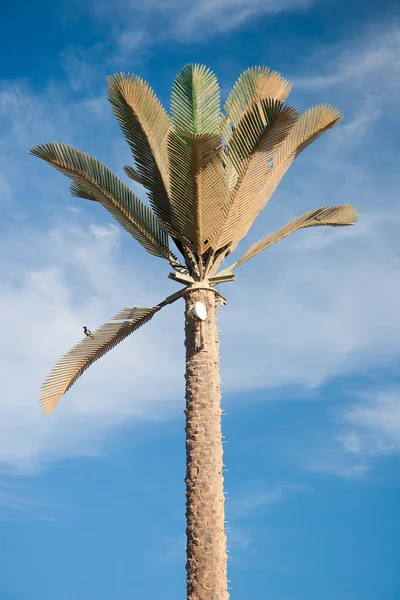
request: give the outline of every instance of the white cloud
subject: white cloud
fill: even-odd
[[[136,341],[127,340],[123,347],[104,359],[103,368],[92,367],[97,383],[92,387],[90,371],[77,389],[59,408],[53,418],[47,420],[40,411],[37,402],[38,388],[57,359],[81,338],[83,324],[95,328],[126,305],[153,305],[171,292],[172,283],[165,280],[157,286],[157,269],[168,274],[168,265],[154,265],[154,276],[142,270],[147,254],[138,248],[130,254],[136,243],[114,225],[100,206],[82,201],[67,200],[68,181],[25,153],[35,142],[58,138],[89,143],[85,135],[97,127],[98,115],[80,100],[63,102],[62,93],[48,90],[42,95],[33,94],[25,82],[13,82],[0,89],[0,116],[5,134],[0,144],[5,161],[1,164],[3,180],[12,193],[6,206],[9,219],[3,220],[0,244],[3,260],[0,266],[0,298],[2,339],[7,341],[0,350],[1,395],[0,408],[0,463],[4,469],[30,470],[63,456],[94,454],[99,450],[98,440],[115,426],[129,418],[161,418],[183,395],[182,367],[174,359],[183,359],[183,347],[176,338],[172,320],[175,307],[157,315],[159,323],[156,331],[150,323],[144,336],[139,330]],[[121,253],[121,243],[126,243],[128,253]],[[161,402],[167,397],[170,401],[166,408]],[[156,363],[158,378],[153,377]],[[75,119],[75,111],[79,112],[80,120]]]
[[[6,204],[11,198],[11,188],[4,174],[0,173],[0,201],[2,205]]]
[[[164,310],[152,322],[91,368],[62,401],[51,419],[44,418],[37,407],[37,390],[58,357],[78,341],[84,324],[94,327],[111,317],[120,308],[134,304],[151,306],[171,292],[173,283],[167,282],[168,264],[147,256],[93,204],[67,199],[67,181],[25,153],[35,143],[56,138],[92,151],[112,167],[126,163],[122,140],[114,142],[115,128],[109,130],[95,96],[71,98],[52,85],[41,94],[33,94],[26,82],[3,84],[0,100],[5,135],[0,141],[2,184],[9,192],[10,231],[0,239],[1,256],[7,256],[0,266],[0,313],[4,343],[0,353],[0,461],[6,468],[33,469],[64,456],[100,453],[102,439],[123,423],[148,418],[167,418],[183,407],[183,303]],[[220,313],[222,370],[226,393],[285,386],[316,387],[330,378],[396,361],[400,340],[400,317],[397,300],[400,294],[399,243],[400,208],[397,201],[399,183],[397,176],[355,161],[356,153],[372,143],[367,122],[368,100],[362,95],[365,111],[358,120],[327,135],[327,141],[298,161],[267,210],[268,228],[262,215],[242,248],[292,217],[319,205],[354,201],[361,210],[360,224],[348,230],[318,230],[301,232],[282,242],[237,271],[237,281],[221,288],[229,303]],[[347,426],[342,443],[343,455],[367,443],[357,428]],[[390,121],[392,112],[378,110],[373,118],[380,123]],[[374,140],[374,152],[381,153],[384,147]],[[352,471],[365,469],[361,462]]]
[[[0,434],[0,461],[5,465],[15,465],[21,468],[35,467],[38,461],[48,462],[65,455],[96,452],[94,440],[99,433],[105,433],[111,426],[120,424],[127,418],[163,418],[165,412],[181,400],[183,392],[182,377],[183,358],[171,322],[172,310],[160,315],[158,327],[147,326],[146,331],[139,331],[133,341],[129,340],[102,361],[102,366],[95,365],[72,395],[68,396],[51,419],[46,419],[40,411],[37,402],[38,389],[43,379],[58,357],[82,337],[82,325],[96,327],[126,305],[145,305],[161,299],[134,269],[130,261],[126,262],[120,259],[119,232],[115,226],[90,226],[88,230],[63,224],[47,232],[37,231],[22,243],[35,258],[34,263],[28,257],[26,266],[19,263],[20,254],[9,253],[7,265],[3,265],[0,292],[0,303],[2,335],[7,342],[1,349],[0,367],[2,391]],[[161,404],[164,399],[170,400],[167,408]],[[128,281],[125,275],[126,271],[131,273]],[[152,375],[157,368],[157,379]]]
[[[336,231],[300,232],[253,261],[258,268],[255,280],[251,267],[237,271],[237,280],[226,293],[230,301],[221,317],[224,335],[222,339],[223,351],[228,353],[223,369],[223,379],[227,390],[233,391],[291,384],[314,387],[336,375],[343,375],[368,366],[383,364],[397,354],[400,341],[400,317],[397,307],[397,298],[400,293],[400,273],[396,259],[398,215],[395,211],[393,216],[387,214],[387,221],[377,220],[373,234],[367,236],[356,228],[335,236]],[[368,218],[374,222],[372,213]]]
[[[338,438],[347,453],[369,457],[396,453],[400,453],[400,390],[394,389],[389,391],[379,391],[365,395],[360,401],[347,407],[342,414],[342,421],[350,429]]]
[[[242,25],[249,20],[266,15],[293,11],[306,8],[312,4],[313,0],[284,0],[278,3],[271,0],[206,0],[200,3],[192,1],[184,5],[179,1],[171,4],[175,26],[170,29],[181,39],[193,39],[193,35],[200,38],[207,38],[214,34],[225,33]]]
[[[34,499],[28,495],[23,485],[11,484],[0,480],[0,521],[13,522],[25,522],[33,519],[37,519],[49,522],[54,522],[56,518],[44,513],[49,513],[49,507],[36,499]]]
[[[186,547],[186,535],[179,535],[177,536],[162,536],[158,536],[157,543],[157,550],[150,554],[146,557],[152,562],[155,560],[167,563],[181,563],[185,555]]]
[[[111,5],[102,0],[91,3],[90,8],[92,16],[108,24],[112,13],[111,33],[115,49],[113,61],[117,58],[121,60],[131,56],[136,60],[138,55],[142,56],[148,46],[171,42],[186,43],[201,42],[236,29],[254,19],[283,12],[291,12],[305,9],[314,4],[316,0],[283,0],[276,2],[269,0],[205,0],[201,2],[194,0],[166,0],[161,3],[155,0],[149,0],[141,5],[131,0],[118,0]],[[153,15],[157,15],[156,22]]]
[[[311,470],[319,471],[331,474],[345,479],[356,480],[362,480],[370,470],[370,466],[366,463],[360,461],[356,462],[348,460],[348,457],[341,453],[336,450],[330,457],[320,460],[307,468]]]
[[[358,401],[346,403],[345,407],[335,410],[336,432],[319,453],[323,457],[309,465],[311,469],[328,472],[338,476],[350,479],[359,479],[368,476],[376,460],[383,457],[400,454],[400,389],[396,388],[385,390],[380,390],[357,393]]]
[[[0,490],[0,509],[9,509],[18,511],[22,511],[32,506],[36,506],[36,503],[20,497],[19,495],[11,494],[3,490]]]
[[[261,510],[267,506],[282,500],[290,494],[297,493],[307,493],[312,490],[309,486],[301,484],[276,484],[268,487],[258,482],[251,482],[246,485],[247,492],[237,499],[230,502],[227,508],[227,513],[229,518],[234,520],[248,517]]]
[[[313,61],[317,66],[317,75],[303,75],[291,78],[295,87],[308,89],[329,88],[339,86],[346,86],[347,90],[357,88],[371,89],[378,95],[384,95],[388,89],[399,88],[400,60],[400,27],[396,24],[387,25],[386,21],[383,25],[376,25],[360,32],[360,36],[350,42],[346,39],[345,44],[341,44],[337,47],[327,47],[324,51],[320,48]],[[321,64],[323,64],[323,71],[321,74]]]
[[[235,525],[229,529],[226,530],[228,552],[235,549],[235,557],[238,558],[237,551],[245,550],[249,547],[252,541],[252,536],[249,530]]]

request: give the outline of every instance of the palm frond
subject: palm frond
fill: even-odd
[[[357,222],[358,218],[357,210],[351,205],[347,204],[344,205],[325,207],[309,211],[303,215],[291,221],[281,228],[255,243],[249,248],[242,258],[222,272],[220,273],[230,272],[237,267],[255,256],[273,244],[296,231],[303,228],[322,226],[331,226],[336,227],[345,226],[349,226]]]
[[[273,158],[279,146],[287,138],[299,117],[298,111],[290,106],[283,106],[282,102],[268,99],[261,99],[241,120],[233,134],[226,150],[228,162],[232,164],[237,175],[236,184],[230,193],[229,206],[226,218],[221,227],[217,222],[211,237],[211,243],[214,248],[219,248],[231,243],[231,250],[247,232],[247,222],[254,211],[253,204],[266,175],[273,167]]]
[[[60,359],[42,386],[39,397],[40,405],[45,414],[48,415],[52,412],[62,396],[67,392],[82,374],[96,361],[122,341],[128,336],[151,319],[156,312],[160,310],[160,305],[152,308],[126,308],[121,311],[108,322],[102,325],[89,336],[85,338]]]
[[[342,118],[341,112],[335,107],[328,105],[318,105],[303,113],[290,130],[289,134],[275,147],[270,160],[270,164],[261,180],[254,196],[235,203],[235,209],[231,210],[219,241],[220,246],[224,245],[230,241],[232,252],[238,243],[248,232],[253,222],[265,206],[295,158],[308,146],[325,132],[337,124]]]
[[[89,155],[65,144],[50,143],[35,146],[29,153],[46,161],[72,180],[71,192],[74,196],[100,202],[129,233],[150,253],[170,260],[171,256],[168,241],[168,233],[162,221],[124,184],[104,165]]]
[[[221,225],[225,217],[228,197],[228,176],[225,168],[221,134],[224,122],[221,117],[219,85],[214,73],[204,66],[188,64],[180,70],[173,84],[171,106],[173,129],[169,134],[168,147],[170,171],[170,196],[178,230],[188,242],[189,248],[195,255],[200,256],[210,248],[210,236],[215,227]]]
[[[85,191],[83,190],[81,185],[76,181],[72,181],[69,187],[70,194],[74,197],[79,198],[90,200],[96,202],[98,202],[97,198],[87,190]]]
[[[170,193],[174,212],[179,229],[187,240],[190,249],[199,257],[210,248],[211,235],[216,227],[220,228],[227,215],[229,195],[227,172],[224,166],[221,136],[211,134],[187,135],[174,130],[170,133],[169,148],[170,170]]]
[[[273,158],[273,167],[269,173],[267,173],[259,192],[256,200],[256,204],[258,212],[262,210],[285,173],[297,156],[324,133],[332,128],[342,120],[343,116],[340,110],[334,106],[323,104],[311,108],[303,113],[291,131],[289,136],[280,144]]]
[[[272,154],[276,148],[287,136],[299,117],[299,113],[294,107],[284,106],[282,102],[271,99],[262,99],[247,112],[233,132],[231,139],[226,148],[227,160],[233,164],[239,176],[240,181],[242,181],[247,169],[254,164],[262,163],[256,170],[257,176],[253,175],[252,180],[259,177],[258,173],[261,169],[263,175],[270,169]]]
[[[204,134],[216,135],[221,133],[221,124],[220,92],[217,79],[213,72],[205,66],[194,64],[187,64],[179,71],[174,82],[172,91],[171,106],[172,123],[180,131],[193,136]]]
[[[170,129],[170,119],[152,89],[140,78],[133,75],[120,73],[108,78],[108,95],[114,114],[131,149],[135,161],[136,169],[126,173],[130,176],[137,171],[140,181],[148,191],[150,203],[154,211],[169,227],[170,231],[174,231],[174,221],[168,196],[169,184],[169,174],[167,144],[168,136]]]
[[[238,79],[228,97],[224,109],[235,129],[243,117],[256,105],[263,99],[269,99],[284,102],[287,98],[291,90],[291,84],[277,72],[264,67],[252,67],[243,72]]]
[[[126,175],[132,180],[144,186],[144,182],[141,176],[137,170],[131,166],[127,165],[123,167],[123,169]]]

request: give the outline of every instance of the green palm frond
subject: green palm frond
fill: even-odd
[[[89,155],[65,144],[49,143],[35,146],[29,153],[43,159],[72,180],[71,191],[74,196],[91,200],[95,200],[102,204],[131,235],[151,254],[170,260],[172,256],[169,250],[168,234],[161,220],[138,198],[104,165]]]
[[[193,136],[205,134],[215,135],[220,134],[221,126],[220,94],[218,80],[212,71],[205,66],[193,64],[187,64],[179,71],[174,82],[172,92],[171,106],[172,124],[180,131]]]
[[[166,223],[170,231],[174,231],[174,221],[168,196],[169,186],[169,170],[167,145],[170,128],[170,119],[152,89],[140,78],[133,75],[120,73],[108,78],[108,95],[114,114],[131,149],[135,161],[136,169],[129,170],[128,176],[137,181],[132,175],[137,172],[140,179],[140,183],[147,189],[151,205],[156,214]]]
[[[156,312],[160,310],[160,306],[149,308],[126,308],[121,311],[108,322],[96,329],[92,334],[81,341],[59,360],[45,381],[40,391],[39,402],[44,413],[48,415],[52,412],[62,396],[66,393],[85,371],[97,360],[103,356],[128,336],[150,320]]]
[[[217,275],[226,274],[252,258],[273,244],[296,231],[303,228],[322,226],[331,226],[336,227],[345,226],[349,226],[357,222],[358,218],[357,210],[351,205],[347,204],[344,205],[325,207],[309,211],[303,215],[291,221],[281,228],[255,243],[249,248],[242,258]]]
[[[170,195],[177,226],[182,235],[188,240],[190,249],[198,256],[203,255],[210,247],[210,237],[215,227],[221,225],[226,217],[226,210],[228,202],[228,177],[224,162],[224,155],[221,134],[224,124],[221,114],[219,85],[215,75],[206,67],[199,65],[185,65],[178,74],[173,85],[171,107],[173,129],[169,135],[168,147],[170,171]]]

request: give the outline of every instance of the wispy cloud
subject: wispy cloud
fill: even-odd
[[[258,482],[246,484],[246,488],[251,489],[243,495],[229,503],[227,513],[229,517],[235,519],[248,517],[256,513],[271,504],[281,501],[291,494],[300,493],[307,493],[312,490],[308,485],[298,484],[284,484],[280,483],[275,485],[267,486]]]
[[[167,563],[181,563],[184,556],[185,556],[186,544],[186,536],[182,534],[174,537],[170,536],[160,540],[159,538],[157,541],[157,551],[147,557],[151,561],[158,560]]]
[[[227,546],[231,551],[232,549],[239,550],[244,550],[250,546],[252,540],[252,536],[249,530],[242,527],[237,527],[236,525],[226,530],[227,540]]]
[[[248,21],[266,15],[294,11],[306,8],[315,2],[311,0],[284,0],[278,3],[271,0],[206,0],[202,2],[189,2],[187,6],[183,6],[181,2],[170,3],[171,15],[171,21],[176,23],[171,25],[171,32],[181,39],[186,41],[194,36],[205,39],[215,34],[228,32],[242,25]]]
[[[37,505],[36,503],[26,499],[14,494],[15,493],[10,493],[0,489],[0,508],[5,509],[4,508],[13,510],[22,511],[33,506]]]
[[[356,462],[348,460],[348,456],[336,449],[330,456],[320,460],[307,467],[311,470],[318,471],[331,474],[345,479],[354,480],[362,480],[370,470],[370,465],[360,461]]]
[[[57,522],[54,517],[43,513],[48,512],[49,507],[40,502],[29,497],[21,486],[17,486],[0,480],[0,521],[15,522],[25,522],[32,519],[44,521],[50,523]]]
[[[311,464],[310,468],[331,473],[349,479],[360,479],[368,475],[377,459],[400,454],[400,389],[392,388],[388,390],[380,390],[358,393],[356,402],[348,402],[340,411],[335,411],[336,431],[333,436],[321,450],[321,459]]]
[[[393,389],[386,391],[370,392],[361,396],[360,400],[356,403],[352,404],[343,411],[341,417],[348,430],[337,438],[347,453],[357,456],[372,457],[396,453],[400,453],[400,389]]]
[[[104,360],[103,368],[92,367],[98,381],[92,388],[90,375],[82,384],[78,396],[69,398],[51,420],[43,417],[37,405],[37,392],[42,380],[57,358],[82,337],[82,326],[86,324],[93,328],[108,319],[122,307],[133,303],[143,305],[158,300],[157,292],[127,265],[131,275],[129,283],[124,281],[122,264],[117,261],[119,233],[116,227],[93,224],[87,229],[77,226],[71,228],[63,224],[47,232],[37,231],[25,240],[24,246],[37,260],[23,266],[9,255],[7,267],[3,270],[0,294],[3,336],[9,341],[1,356],[2,395],[0,435],[0,462],[28,468],[43,460],[49,462],[65,454],[96,453],[96,437],[113,423],[121,423],[127,418],[162,418],[166,408],[159,405],[167,387],[170,400],[182,396],[179,357],[178,341],[173,333],[171,313],[166,311],[156,329],[149,327],[145,336],[138,335]],[[154,362],[157,362],[158,378],[149,387]],[[24,252],[20,246],[16,252]]]
[[[1,173],[12,195],[3,210],[7,212],[7,229],[3,229],[0,244],[8,260],[1,263],[0,303],[3,338],[8,340],[1,353],[0,462],[3,468],[31,469],[72,452],[95,454],[98,450],[96,440],[110,428],[105,422],[122,423],[127,418],[164,418],[166,413],[162,406],[151,408],[148,381],[152,379],[153,361],[165,365],[167,377],[162,383],[162,372],[151,392],[157,405],[167,387],[170,400],[182,397],[179,357],[183,358],[171,319],[174,309],[162,313],[155,344],[148,345],[154,328],[150,325],[143,342],[138,334],[132,354],[127,340],[122,356],[116,351],[109,367],[108,392],[100,382],[96,394],[94,388],[88,394],[82,386],[79,404],[66,403],[62,426],[57,425],[58,417],[46,420],[38,408],[37,396],[42,380],[58,358],[81,338],[83,324],[95,328],[124,306],[154,304],[171,292],[172,283],[164,280],[159,289],[154,278],[140,271],[147,255],[137,247],[136,264],[127,254],[125,263],[119,258],[121,243],[136,244],[107,219],[106,212],[86,209],[84,202],[65,202],[68,184],[25,152],[36,142],[57,138],[90,145],[87,134],[98,120],[98,114],[80,105],[81,116],[87,117],[84,129],[74,117],[77,101],[64,102],[55,91],[39,96],[31,92],[26,84],[14,82],[0,90],[0,118],[4,125],[0,148],[6,160],[1,162]],[[129,385],[136,392],[132,395],[114,374],[115,369],[128,370],[133,376]],[[128,400],[124,409],[117,398]],[[137,371],[132,372],[131,362],[136,363]],[[44,168],[47,175],[43,178],[39,171]],[[99,416],[92,420],[89,415],[93,412]],[[82,138],[78,132],[87,129]]]
[[[35,143],[58,138],[93,153],[119,172],[130,156],[121,136],[116,142],[110,111],[104,112],[94,96],[79,87],[73,95],[51,83],[41,94],[33,92],[26,82],[5,82],[0,90],[0,114],[3,136],[0,140],[2,186],[8,191],[7,211],[9,230],[0,240],[1,253],[8,258],[0,266],[0,301],[3,337],[9,341],[0,358],[1,392],[0,413],[0,462],[9,468],[38,468],[63,456],[99,453],[102,437],[128,420],[171,417],[183,399],[182,306],[177,304],[159,314],[155,320],[92,368],[68,395],[50,420],[42,417],[37,405],[37,389],[57,358],[79,339],[82,325],[93,327],[110,318],[118,309],[131,304],[152,305],[172,291],[174,285],[166,280],[168,264],[150,258],[96,206],[67,197],[67,181],[25,153]],[[220,314],[222,336],[222,376],[226,393],[284,386],[315,387],[336,376],[395,360],[400,342],[400,318],[397,299],[400,294],[400,271],[398,263],[400,214],[397,201],[399,181],[388,160],[377,171],[366,162],[353,160],[356,152],[369,155],[369,131],[365,116],[331,133],[297,163],[261,218],[256,222],[242,248],[309,208],[353,200],[361,210],[361,221],[354,229],[299,232],[238,270],[236,283],[225,286],[229,304]],[[381,125],[390,122],[393,111],[377,111],[373,118]],[[282,491],[266,490],[264,500]],[[377,144],[375,150],[382,153],[385,146]]]
[[[346,42],[334,47],[320,49],[315,57],[315,65],[318,65],[318,72],[310,75],[303,74],[299,77],[293,77],[293,83],[296,87],[313,89],[346,86],[348,91],[362,87],[374,90],[378,94],[382,94],[388,89],[399,87],[400,63],[400,27],[396,24],[383,23],[362,31],[360,37],[350,42],[346,38]],[[321,74],[321,64],[325,65]],[[311,58],[310,63],[314,62]]]
[[[258,271],[258,287],[252,280],[252,269],[237,272],[237,283],[230,296],[230,303],[222,317],[224,327],[223,350],[236,347],[236,357],[224,363],[223,375],[228,391],[296,383],[314,388],[334,375],[350,373],[362,366],[383,364],[396,355],[400,336],[400,323],[396,301],[400,286],[394,250],[397,245],[396,234],[398,219],[396,211],[383,224],[371,214],[370,219],[376,224],[373,233],[368,235],[354,227],[353,231],[335,237],[335,232],[314,232],[309,236],[299,236],[272,250],[265,257],[265,275]],[[242,354],[240,340],[250,340]],[[240,365],[236,361],[240,355],[242,359]],[[263,265],[261,256],[258,265]]]
[[[112,24],[111,31],[115,48],[115,54],[121,60],[132,55],[136,57],[138,52],[142,53],[147,46],[174,41],[174,43],[203,42],[213,37],[230,32],[258,18],[279,13],[303,10],[314,4],[316,0],[284,0],[277,2],[270,0],[205,0],[201,2],[190,0],[184,3],[179,0],[167,0],[161,3],[154,0],[149,0],[141,5],[131,0],[118,0],[112,4],[100,0],[90,5],[91,14],[101,21],[109,21],[112,14]],[[157,13],[157,23],[153,18]]]

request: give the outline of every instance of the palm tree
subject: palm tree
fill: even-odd
[[[317,226],[347,226],[357,221],[357,212],[351,205],[325,207],[310,211],[252,245],[238,261],[219,271],[220,266],[246,234],[295,158],[323,133],[338,123],[343,117],[338,109],[329,105],[317,105],[302,114],[284,103],[292,87],[280,74],[263,67],[249,68],[238,78],[221,114],[219,86],[215,75],[205,66],[185,65],[172,84],[171,117],[166,112],[147,83],[137,76],[120,74],[109,77],[108,96],[115,116],[132,151],[135,166],[124,166],[126,175],[146,188],[150,207],[145,204],[104,165],[86,153],[64,144],[50,143],[35,146],[30,153],[46,161],[72,180],[70,189],[73,196],[99,202],[149,253],[167,260],[173,270],[168,276],[184,287],[152,308],[125,308],[83,340],[59,360],[41,388],[40,403],[45,414],[51,413],[61,397],[91,364],[152,318],[163,307],[183,297],[185,304],[186,390],[186,439],[187,597],[191,600],[226,600],[229,596],[226,573],[226,537],[224,531],[224,501],[222,463],[220,388],[216,307],[225,301],[215,286],[235,279],[234,269],[284,237],[302,228]],[[171,240],[175,246],[179,259],[170,249]]]

